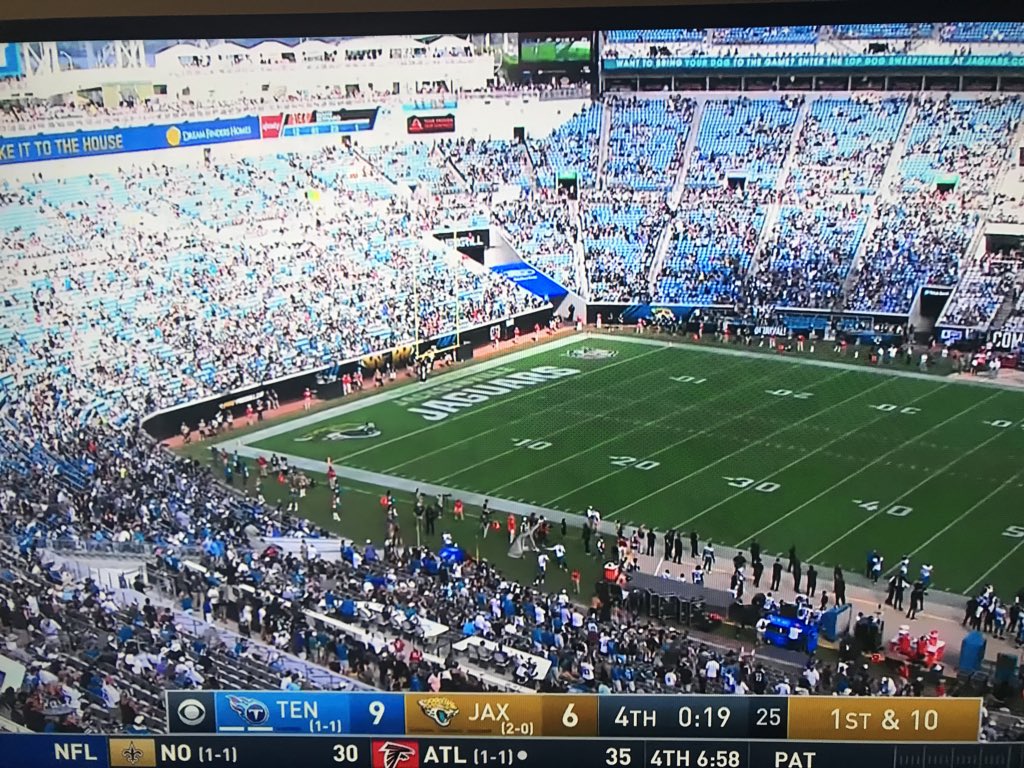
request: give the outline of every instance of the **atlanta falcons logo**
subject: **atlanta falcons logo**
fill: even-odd
[[[398,768],[401,764],[411,760],[417,751],[405,744],[387,741],[382,744],[377,751],[382,755],[383,761],[383,768]],[[407,768],[413,768],[412,765]]]

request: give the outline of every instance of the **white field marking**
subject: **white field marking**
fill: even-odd
[[[495,492],[569,461],[577,459],[583,455],[632,433],[647,429],[663,420],[676,416],[696,408],[704,407],[709,402],[716,400],[718,396],[731,394],[736,388],[748,386],[746,382],[736,387],[719,390],[716,395],[676,410],[669,409],[669,413],[648,422],[636,422],[635,426],[558,460],[541,467],[495,488]],[[608,418],[616,409],[611,410],[543,436],[543,440],[578,426],[598,418]],[[512,449],[441,479],[442,481],[466,471],[513,452],[518,449]],[[665,391],[661,390],[639,400],[628,402],[624,407],[631,407],[656,397],[663,397]],[[720,372],[726,372],[737,366],[728,366]]]
[[[690,479],[695,476],[769,439],[861,396],[885,382],[881,382],[867,390],[861,390],[852,395],[780,428],[757,440],[747,443],[742,447],[711,462],[685,475],[658,489],[639,498],[611,513],[606,517],[611,518],[625,510],[651,498]],[[847,371],[835,375],[807,388],[815,386],[822,386],[844,375]],[[696,518],[691,518],[677,524],[682,526]],[[724,425],[718,424],[712,429],[717,429]],[[778,401],[771,400],[769,405]],[[748,411],[744,416],[754,411]],[[654,456],[663,451],[658,451]],[[726,424],[734,419],[730,419]]]
[[[348,413],[442,387],[470,377],[554,350],[580,343],[588,339],[587,335],[574,335],[535,346],[527,347],[509,354],[474,363],[465,368],[441,374],[424,383],[412,382],[386,387],[384,391],[305,416],[284,421],[246,435],[241,439],[248,445],[325,421]]]
[[[784,356],[769,353],[725,348],[717,346],[702,346],[681,342],[669,342],[624,335],[620,337],[609,333],[590,332],[585,335],[591,340],[602,339],[652,346],[665,346],[702,353],[758,359],[778,360],[800,365],[853,371],[862,373],[934,382],[941,382],[962,386],[973,386],[1022,393],[1020,386],[997,380],[983,379],[977,376],[952,377],[884,367],[799,357],[800,353]]]
[[[836,437],[813,450],[800,456],[783,466],[774,470],[768,475],[756,481],[752,486],[768,481],[774,477],[800,463],[806,459],[823,451],[829,446],[845,439],[865,428],[874,425],[886,417],[884,415],[840,434]],[[702,517],[709,512],[746,492],[746,488],[737,491],[707,507],[700,512],[683,521],[678,525],[683,526]],[[910,402],[916,402],[944,388],[944,385],[925,393]],[[858,393],[864,395],[882,385],[880,383]],[[732,545],[738,549],[743,546],[743,542]],[[743,541],[750,541],[750,537],[745,537]]]
[[[750,538],[758,536],[799,511],[803,509],[873,466],[877,464],[887,457],[913,443],[918,439],[951,421],[966,412],[982,404],[998,394],[997,393],[969,407],[966,411],[962,411],[918,434],[880,455],[867,464],[863,465],[853,473],[846,476],[822,491],[747,537]],[[889,507],[881,507],[882,511]]]
[[[1018,472],[1005,481],[1000,485],[976,502],[964,512],[937,532],[924,542],[908,553],[908,557],[912,557],[934,541],[977,509],[1017,480],[1021,476],[1022,472]],[[895,570],[898,565],[890,570]]]
[[[886,504],[880,506],[879,510],[852,527],[836,539],[829,545],[810,556],[809,561],[812,561],[821,554],[847,538],[855,532],[918,489],[922,487],[960,461],[976,452],[998,438],[1004,432],[999,431],[969,450],[958,455],[938,470],[925,476],[925,478],[911,487]],[[937,425],[933,429],[943,425],[985,403],[1000,393],[996,393],[991,396],[962,411]],[[846,479],[855,476],[850,474]]]
[[[1013,548],[997,561],[977,579],[964,590],[964,594],[970,594],[975,587],[982,582],[992,573],[1017,552],[1024,544],[1024,538],[1018,543]]]
[[[564,410],[564,401],[554,405],[529,412],[493,428],[477,433],[458,441],[445,445],[383,470],[390,473],[405,465],[420,461],[424,458],[447,451],[454,447],[482,436],[508,429],[510,425],[535,416],[557,410]],[[537,435],[535,439],[547,440],[551,437],[576,428],[591,421],[603,417],[634,403],[624,403],[625,398],[618,398],[616,407],[606,412],[601,412],[589,416],[581,422],[575,422],[554,432]],[[437,483],[443,483],[463,473],[484,465],[496,459],[520,450],[514,446],[513,448],[471,465],[462,466],[456,471],[437,479]],[[662,369],[657,367],[641,374],[638,379],[668,373]],[[663,390],[658,390],[640,401],[663,395]],[[579,379],[578,375],[564,378]],[[640,359],[643,354],[629,359]]]
[[[570,490],[546,502],[545,505],[549,505],[564,498],[572,495],[586,488],[590,487],[631,467],[623,467],[608,474],[601,475],[586,483],[574,487]],[[720,428],[722,424],[716,424],[693,433],[664,447],[644,458],[647,459],[684,444],[705,434]],[[746,410],[724,422],[726,424],[743,418],[776,402],[772,400],[771,404],[767,402],[752,409]],[[776,373],[775,371],[770,371],[761,376],[756,377],[753,381],[758,382]],[[623,508],[603,517],[609,519],[619,512],[623,511],[627,507]],[[821,381],[821,385],[844,374],[840,374]],[[746,380],[742,386],[749,386],[752,381]],[[650,425],[645,423],[645,427]]]
[[[507,404],[519,399],[554,387],[569,381],[577,381],[584,377],[631,361],[638,360],[653,354],[661,350],[651,350],[635,356],[623,358],[603,366],[583,371],[576,375],[563,377],[547,383],[528,387],[517,394],[496,399],[486,404],[453,415],[443,420],[435,422],[416,430],[402,434],[388,440],[380,442],[361,450],[346,455],[341,461],[348,462],[353,458],[391,444],[402,441],[444,425],[450,424],[468,416],[479,414],[492,408]],[[508,421],[487,432],[477,433],[456,442],[445,445],[443,451],[493,431],[507,428]],[[417,461],[432,454],[428,453],[417,456]]]
[[[791,468],[802,461],[809,456],[816,454],[835,442],[843,440],[856,433],[865,427],[874,425],[886,417],[882,416],[844,433],[837,438],[824,444],[817,449],[800,457],[787,465],[780,470],[773,472],[772,476],[776,475],[781,471]],[[800,507],[787,513],[749,536],[745,536],[741,542],[734,545],[737,548],[743,546],[743,543],[751,540],[773,526],[773,525],[792,514],[803,506]],[[931,390],[912,400],[909,402],[917,402],[945,388],[948,384],[943,384],[935,389]],[[846,456],[842,454],[831,454],[826,452],[827,455],[834,455],[840,458],[859,460],[857,457]],[[843,482],[841,481],[827,488],[823,493],[829,492]],[[887,454],[883,454],[883,456],[877,458],[871,463],[873,464],[880,460]],[[733,498],[743,492],[741,491],[729,498]],[[898,446],[893,450],[897,450],[903,446]],[[770,479],[766,477],[759,482]],[[728,497],[723,501],[728,501]],[[819,497],[815,497],[812,501]]]

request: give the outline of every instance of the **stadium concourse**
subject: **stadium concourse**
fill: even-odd
[[[923,285],[952,288],[946,320],[978,330],[1022,328],[1020,250],[987,251],[983,236],[991,227],[1019,222],[1020,182],[1009,168],[1010,147],[1020,142],[1024,104],[1016,95],[923,93],[608,95],[591,102],[571,88],[574,108],[558,125],[521,143],[492,137],[341,144],[239,157],[226,153],[189,165],[138,152],[83,171],[71,160],[4,177],[0,193],[0,262],[8,279],[0,290],[0,473],[0,516],[11,546],[0,547],[0,628],[5,634],[3,656],[21,663],[23,675],[5,677],[0,716],[32,730],[159,730],[163,725],[161,689],[168,687],[474,689],[833,692],[850,695],[922,692],[924,679],[877,674],[854,663],[813,659],[794,668],[640,616],[633,609],[518,585],[489,563],[451,564],[429,550],[380,541],[356,547],[281,509],[238,494],[201,464],[163,451],[138,425],[146,414],[253,384],[523,315],[547,303],[430,237],[438,228],[495,221],[522,258],[589,302],[649,302],[908,314]],[[924,46],[999,46],[1024,40],[1020,25],[957,24],[818,29],[675,31],[669,35],[611,33],[608,59],[653,45],[700,56],[745,46],[822,46],[838,40],[890,39],[896,52]],[[18,96],[16,79],[0,87],[4,135],[234,114],[258,109],[305,109],[397,99],[393,94],[305,93],[278,100],[172,99],[104,106],[59,106]],[[297,62],[232,59],[216,66],[232,72],[290,72]],[[556,181],[568,170],[578,175],[579,200],[556,193]],[[931,604],[911,625],[916,633],[949,618]],[[863,592],[851,582],[846,594],[872,615],[877,592]],[[1014,737],[1018,728],[985,722],[984,738]],[[536,97],[541,89],[500,88],[496,98]],[[434,55],[445,60],[467,56],[455,48]]]

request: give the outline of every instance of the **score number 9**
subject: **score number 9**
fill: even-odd
[[[384,702],[377,700],[372,700],[368,706],[368,710],[373,719],[372,726],[378,726],[381,722],[386,712],[386,708]]]

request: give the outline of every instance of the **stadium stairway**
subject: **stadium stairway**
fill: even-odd
[[[673,211],[677,209],[685,188],[685,182],[691,158],[693,154],[693,149],[698,137],[699,129],[703,116],[706,98],[696,98],[691,127],[688,133],[686,142],[684,146],[681,165],[673,186],[669,193],[668,204]]]
[[[899,175],[903,156],[906,149],[911,130],[915,122],[917,111],[917,104],[912,100],[908,106],[899,134],[893,146],[890,157],[879,183],[876,198],[878,202],[888,199],[892,188]],[[874,235],[880,224],[878,216],[872,211],[851,262],[851,266],[841,289],[833,310],[842,311],[845,307],[845,298],[850,295],[857,283],[867,250],[874,241]],[[879,207],[876,202],[875,211]]]
[[[805,99],[800,105],[797,116],[794,122],[790,144],[776,183],[776,189],[785,189],[787,181],[794,165],[798,145],[811,108],[811,103],[810,99]],[[766,243],[773,233],[776,227],[782,207],[781,203],[776,199],[768,207],[759,233],[757,242],[746,270],[747,276],[756,274],[759,257],[764,252]]]
[[[673,223],[670,221],[662,230],[659,236],[655,251],[647,278],[648,285],[652,296],[656,295],[657,291],[658,282],[668,254],[673,242],[672,233]]]
[[[1017,291],[1009,291],[1003,301],[993,318],[989,328],[998,329],[1003,327],[1015,309],[1016,303],[1014,297]],[[1018,271],[1014,279],[1014,283],[1018,288],[1024,284],[1024,265],[1022,269]]]
[[[599,138],[599,145],[597,166],[598,172],[598,187],[604,187],[604,170],[608,157],[613,112],[615,108],[603,109],[602,116],[601,130]]]

